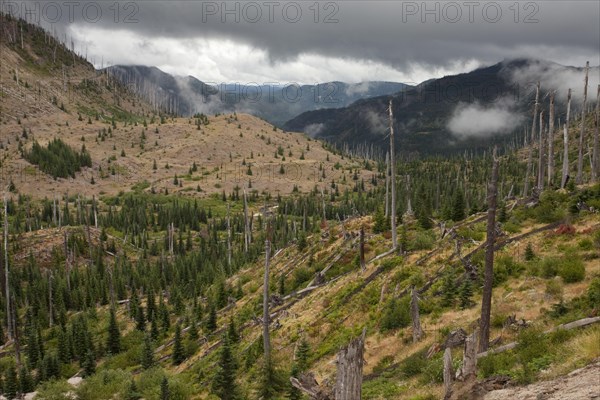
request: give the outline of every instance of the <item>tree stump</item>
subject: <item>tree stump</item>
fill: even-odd
[[[365,329],[360,337],[352,340],[349,345],[338,353],[337,360],[337,374],[335,392],[335,400],[361,400],[362,380],[364,346],[366,331]]]

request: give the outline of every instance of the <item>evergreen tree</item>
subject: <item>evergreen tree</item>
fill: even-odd
[[[231,317],[229,323],[227,332],[227,336],[230,342],[233,344],[238,342],[240,338],[238,333],[236,329],[235,323],[233,317]]]
[[[452,207],[451,216],[452,221],[462,221],[465,217],[465,203],[464,196],[461,190],[458,190],[455,195],[453,199]]]
[[[390,229],[390,222],[388,218],[386,218],[382,210],[378,208],[374,217],[374,221],[373,232],[376,233],[381,233],[386,231]]]
[[[498,217],[498,222],[503,223],[505,223],[507,220],[507,215],[506,204],[503,202],[499,210]]]
[[[166,376],[162,379],[160,387],[161,392],[160,396],[160,400],[168,400],[170,399],[170,395],[169,384],[167,377]]]
[[[300,342],[296,352],[296,363],[300,371],[305,371],[308,367],[308,359],[310,352],[310,346],[304,337]]]
[[[442,305],[446,307],[453,306],[456,295],[456,291],[457,292],[453,277],[451,274],[447,274],[444,278],[442,284]]]
[[[144,341],[142,350],[141,365],[143,369],[147,369],[151,368],[154,364],[154,350],[151,335],[145,334]]]
[[[223,339],[218,364],[218,369],[212,386],[213,388],[213,392],[222,400],[234,400],[238,399],[236,383],[236,374],[237,366],[228,337],[224,335]]]
[[[17,374],[14,365],[11,365],[6,372],[6,375],[4,385],[4,394],[7,399],[11,400],[16,398],[19,388],[19,384]]]
[[[147,299],[147,306],[146,317],[149,322],[152,322],[154,318],[156,311],[156,306],[155,301],[154,294],[151,290],[148,294]]]
[[[210,308],[205,325],[206,332],[210,334],[215,331],[217,327],[217,316],[215,308],[211,305]]]
[[[132,379],[125,396],[125,400],[138,400],[142,398],[142,396],[138,391],[138,389],[134,379]]]
[[[183,347],[181,335],[181,327],[179,323],[176,324],[175,331],[172,358],[173,364],[178,365],[184,361],[186,357],[185,351]]]
[[[194,342],[198,340],[199,339],[199,335],[196,322],[195,320],[192,320],[189,328],[188,333],[190,340],[194,341]]]
[[[424,229],[430,229],[434,226],[431,220],[431,212],[429,208],[424,205],[417,209],[417,219],[420,226]]]
[[[144,310],[142,306],[139,306],[136,315],[136,329],[139,331],[144,332],[146,328],[146,319],[144,314]]]
[[[84,376],[88,377],[94,374],[96,370],[96,363],[95,356],[92,350],[88,349],[86,353],[85,359],[83,365],[84,372]]]
[[[530,261],[534,260],[536,256],[531,243],[528,243],[526,247],[524,257],[526,261]]]
[[[34,391],[35,387],[34,381],[32,376],[29,370],[26,366],[21,366],[19,373],[19,380],[20,392],[24,394],[29,393]]]
[[[62,328],[58,328],[58,355],[60,362],[65,364],[70,362],[72,357],[71,352],[71,344],[69,340],[69,335],[65,332],[64,332]]]
[[[163,331],[164,332],[168,331],[170,327],[170,318],[168,309],[161,296],[161,298],[159,304],[159,312],[161,319],[161,323]]]
[[[120,351],[120,333],[116,318],[115,311],[112,307],[110,311],[110,316],[108,329],[107,348],[109,354],[114,355],[118,354]]]
[[[308,359],[310,348],[308,342],[303,338],[300,342],[296,350],[295,355],[295,362],[293,363],[290,375],[292,377],[298,378],[300,374],[305,371],[308,367]],[[288,399],[293,400],[301,400],[302,396],[301,392],[296,388],[293,385],[289,384],[288,391]]]
[[[473,292],[472,285],[470,279],[466,278],[459,289],[460,308],[465,309],[470,308],[473,304],[471,299]]]
[[[159,338],[160,334],[158,328],[158,324],[156,318],[153,318],[151,322],[150,337],[151,335],[152,340],[156,340]]]

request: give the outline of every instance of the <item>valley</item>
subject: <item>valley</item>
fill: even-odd
[[[346,95],[337,108],[323,108],[312,100],[300,105],[259,103],[250,109],[222,103],[215,109],[195,109],[180,85],[197,85],[196,100],[209,103],[221,94],[194,77],[176,78],[152,67],[115,66],[99,70],[42,27],[0,13],[0,185],[2,189],[0,264],[0,398],[105,400],[110,399],[279,399],[398,400],[534,398],[587,398],[594,395],[600,355],[600,203],[597,78],[598,67],[578,68],[518,58],[412,86],[376,80],[366,85],[336,82]],[[479,121],[496,121],[497,96],[484,94],[491,85],[512,91],[506,76],[524,68],[535,72],[543,90],[536,98],[530,87],[506,110],[515,121],[503,119],[498,132]],[[578,83],[570,103],[550,74],[573,75]],[[472,90],[431,103],[423,93],[468,85]],[[323,84],[302,86],[308,92],[329,89]],[[397,154],[390,159],[389,144],[395,134]],[[584,76],[589,78],[586,100],[581,99]],[[465,136],[450,131],[451,120]],[[532,114],[536,122],[523,133]]]

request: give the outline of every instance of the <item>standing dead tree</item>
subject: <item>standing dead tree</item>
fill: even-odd
[[[533,163],[533,150],[535,139],[535,130],[536,126],[539,101],[540,82],[538,81],[536,85],[536,92],[532,124],[530,137],[527,163],[525,180],[523,192],[523,196],[526,197],[529,193],[530,178],[532,173]]]
[[[544,110],[541,110],[539,117],[539,139],[538,162],[538,172],[537,187],[541,193],[544,189],[545,173],[544,169],[545,157],[544,150],[545,152],[544,117]]]
[[[421,327],[420,321],[420,317],[418,301],[419,301],[418,294],[413,285],[411,291],[411,296],[410,309],[411,313],[412,327],[413,343],[420,341],[423,335],[423,331]]]
[[[244,197],[244,242],[245,246],[244,248],[246,253],[248,252],[249,246],[251,243],[251,229],[250,225],[248,208],[247,197],[247,196],[245,189],[243,193]]]
[[[567,107],[566,120],[564,124],[563,131],[563,162],[562,171],[561,188],[565,188],[568,182],[569,178],[569,154],[568,135],[568,131],[570,119],[571,92],[570,87],[568,90],[567,103]]]
[[[231,267],[232,259],[232,247],[231,238],[232,234],[231,230],[230,213],[230,205],[231,204],[227,203],[227,254],[228,266]]]
[[[587,102],[588,77],[589,69],[589,62],[590,61],[586,62],[584,83],[583,100],[581,115],[581,123],[579,140],[577,169],[576,182],[578,184],[583,184],[583,151],[585,139],[585,122]]]
[[[264,354],[265,363],[268,369],[271,364],[271,350],[269,326],[270,324],[269,301],[269,278],[270,260],[271,244],[269,238],[265,242],[265,266],[263,288],[263,332]]]
[[[10,288],[8,248],[8,215],[7,213],[8,207],[6,195],[4,195],[4,222],[3,226],[4,234],[4,239],[5,279],[6,318],[7,324],[7,336],[9,340],[13,339],[12,321],[11,314],[11,305]]]
[[[489,344],[490,322],[492,291],[493,281],[494,245],[496,234],[496,218],[497,196],[497,188],[499,161],[497,155],[497,148],[495,147],[493,153],[493,163],[491,180],[488,187],[487,200],[488,205],[487,220],[487,231],[485,260],[484,283],[482,301],[480,324],[480,330],[479,351],[486,351]]]
[[[364,347],[366,332],[364,328],[361,337],[352,340],[347,347],[343,349],[338,353],[337,360],[337,374],[335,392],[335,400],[360,400],[362,387],[362,375],[364,360]]]
[[[592,181],[597,182],[600,178],[600,136],[599,132],[600,126],[600,83],[597,88],[597,94],[595,112],[595,127],[593,144],[592,167]]]
[[[452,394],[453,372],[452,359],[452,355],[451,350],[449,347],[444,350],[443,361],[443,371],[444,393],[444,399],[450,399]]]
[[[389,189],[390,177],[389,156],[389,152],[386,152],[385,169],[385,218],[389,218]]]
[[[392,240],[392,249],[396,250],[397,246],[396,214],[396,197],[395,160],[394,139],[393,116],[393,104],[391,99],[389,102],[389,117],[390,139],[390,162],[391,198],[391,208],[390,212]]]
[[[360,255],[360,262],[361,270],[364,271],[366,270],[365,253],[365,247],[364,249],[365,243],[365,236],[364,227],[361,226],[360,233],[360,243],[359,247]]]
[[[555,95],[555,91],[551,91],[549,94],[550,103],[549,108],[549,114],[548,145],[548,162],[547,166],[548,180],[548,185],[551,187],[553,183],[554,167],[554,124],[555,112],[554,105]]]
[[[465,338],[463,358],[462,368],[457,372],[457,379],[462,380],[467,380],[469,377],[477,375],[476,374],[478,346],[478,337],[479,333],[477,328],[473,333]]]

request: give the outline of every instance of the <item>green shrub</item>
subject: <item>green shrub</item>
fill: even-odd
[[[515,377],[519,383],[526,384],[533,382],[535,379],[538,371],[547,367],[551,361],[549,354],[550,350],[548,337],[544,335],[541,329],[535,327],[531,327],[520,332],[517,339],[518,343],[516,349],[517,359],[521,367],[516,373]]]
[[[435,242],[434,232],[430,231],[418,231],[409,241],[408,246],[408,250],[411,251],[428,250],[432,248]]]
[[[386,259],[382,262],[380,266],[384,271],[388,271],[402,265],[404,261],[403,257],[399,256],[397,256],[390,258]]]
[[[567,200],[567,196],[558,192],[550,190],[546,190],[540,197],[540,202],[538,206],[533,209],[533,215],[537,222],[544,223],[551,223],[559,221],[565,217],[564,204]]]
[[[422,373],[423,370],[427,363],[424,351],[419,351],[408,357],[402,361],[399,368],[404,377],[409,378]]]
[[[508,317],[504,314],[500,313],[494,313],[491,318],[491,326],[495,328],[502,328],[507,318]]]
[[[583,262],[580,258],[574,257],[564,257],[558,269],[558,275],[562,278],[565,283],[571,283],[578,282],[582,281],[585,277],[585,267]]]
[[[487,378],[496,375],[507,375],[515,364],[516,360],[512,351],[502,353],[494,354],[479,359],[477,366],[478,372],[482,378]]]
[[[398,384],[391,380],[387,378],[382,377],[382,378],[375,379],[364,382],[362,388],[362,398],[365,400],[376,400],[383,399],[394,398],[398,395],[402,394],[403,390]]]
[[[588,250],[593,250],[594,246],[594,245],[591,239],[587,238],[584,238],[578,242],[578,245],[581,250],[590,251]]]
[[[558,274],[559,267],[561,263],[561,259],[554,257],[546,257],[540,261],[540,272],[542,277],[547,278],[552,278]]]
[[[555,298],[562,298],[563,294],[563,289],[562,285],[558,280],[554,279],[553,279],[546,282],[546,287],[545,292],[546,294]]]
[[[600,275],[593,278],[587,291],[587,298],[592,308],[600,308]]]
[[[86,400],[103,400],[117,397],[118,398],[123,398],[129,386],[131,378],[129,373],[122,370],[104,370],[84,380],[81,385],[77,388],[77,394],[79,399]]]
[[[394,361],[394,357],[391,355],[387,355],[380,359],[378,363],[374,366],[373,371],[374,374],[381,374],[384,370],[390,366],[391,366]]]
[[[380,326],[380,330],[383,332],[394,329],[402,328],[407,326],[411,323],[409,308],[410,300],[408,296],[406,296],[400,299],[393,298],[389,300],[384,308],[385,311],[381,317]]]
[[[422,375],[420,381],[423,385],[434,383],[443,383],[443,353],[441,352],[435,356],[426,361],[426,365],[422,368]],[[456,371],[460,364],[460,360],[456,359],[453,359],[453,370]]]
[[[504,271],[506,275],[515,277],[519,276],[521,272],[525,269],[524,265],[516,261],[509,255],[501,255],[496,258],[494,266],[495,272],[496,269]]]

